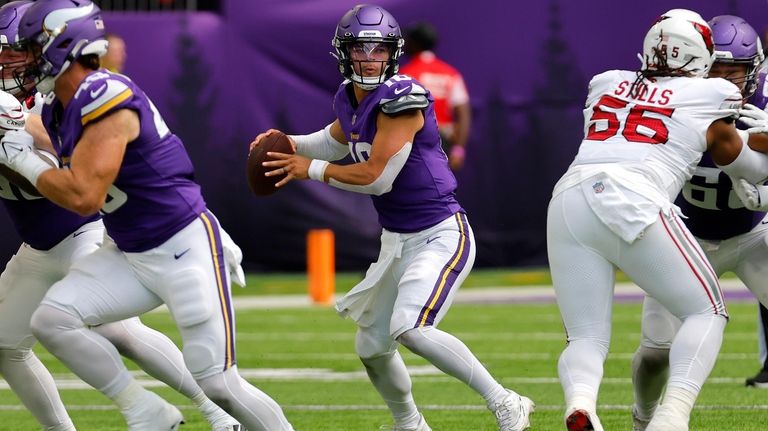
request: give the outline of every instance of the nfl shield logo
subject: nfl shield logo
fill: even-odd
[[[596,194],[602,193],[605,189],[605,187],[603,183],[602,182],[598,182],[592,185],[593,189]]]

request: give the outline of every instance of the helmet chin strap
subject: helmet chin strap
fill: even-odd
[[[38,91],[43,94],[47,94],[53,92],[55,86],[55,82],[69,67],[72,61],[68,60],[62,65],[60,71],[56,75],[52,76],[47,76],[40,80],[35,86]]]
[[[384,68],[384,73],[378,76],[374,77],[364,77],[357,74],[353,71],[350,76],[350,80],[356,85],[360,88],[367,91],[371,91],[375,89],[381,85],[386,79],[386,73],[387,67]]]

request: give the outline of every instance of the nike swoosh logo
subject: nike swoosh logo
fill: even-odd
[[[407,90],[408,90],[412,87],[409,86],[408,87],[397,89],[394,90],[395,95],[399,95]]]
[[[761,224],[768,224],[768,221],[761,221]]]
[[[105,92],[108,85],[109,84],[105,83],[103,85],[95,90],[91,90],[90,93],[91,98],[95,99]]]
[[[174,259],[178,260],[179,259],[184,255],[192,249],[190,248],[188,248],[180,253],[174,254]]]
[[[428,244],[441,237],[438,237],[440,236],[432,238],[427,239],[426,243]]]
[[[80,232],[76,232],[73,234],[73,238],[76,237],[77,237],[87,232],[88,231],[78,231]]]

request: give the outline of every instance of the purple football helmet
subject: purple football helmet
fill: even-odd
[[[756,90],[749,100],[750,103],[764,110],[768,107],[768,86],[766,81],[768,78],[768,67],[765,61],[758,69],[756,76]]]
[[[715,45],[715,62],[724,63],[741,64],[746,66],[746,77],[742,80],[730,80],[738,86],[745,83],[742,95],[746,98],[752,95],[757,87],[757,76],[760,65],[764,59],[764,55],[759,36],[752,26],[747,23],[743,18],[731,15],[721,15],[713,18],[709,21]]]
[[[106,53],[107,41],[100,8],[89,0],[47,0],[35,2],[22,17],[19,27],[19,42],[27,45],[35,57],[35,61],[24,73],[25,77],[33,78],[40,93],[47,93],[53,90],[54,82],[78,57],[90,54],[101,56]]]
[[[332,41],[341,74],[364,90],[373,90],[389,78],[396,74],[399,68],[398,60],[401,55],[404,42],[399,25],[391,14],[379,6],[362,4],[355,6],[342,17],[337,25],[335,35]],[[389,50],[388,59],[384,62],[382,75],[375,77],[364,77],[357,74],[354,69],[350,51],[352,44],[374,43],[386,45]]]
[[[0,8],[0,89],[18,96],[26,92],[25,84],[14,79],[22,72],[24,68],[27,64],[28,56],[27,52],[20,47],[18,43],[18,30],[21,17],[32,4],[31,0],[11,1]]]

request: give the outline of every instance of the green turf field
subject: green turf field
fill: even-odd
[[[329,308],[239,310],[237,316],[239,366],[248,379],[274,397],[284,408],[288,417],[298,431],[345,430],[377,430],[380,425],[389,423],[388,412],[369,383],[353,350],[354,327],[350,321],[341,320]],[[533,419],[533,430],[562,430],[563,401],[556,370],[557,357],[564,345],[562,327],[554,304],[459,305],[453,307],[441,327],[463,339],[477,355],[504,384],[534,399],[538,407]],[[730,304],[732,317],[718,364],[702,393],[691,423],[691,430],[768,430],[768,390],[747,389],[742,380],[757,371],[756,346],[756,306],[751,303]],[[445,376],[414,355],[403,353],[412,373],[416,399],[434,430],[480,431],[496,429],[492,414],[486,410],[481,399],[464,385]],[[636,304],[617,304],[615,308],[613,345],[607,362],[599,410],[605,430],[631,430],[630,408],[632,397],[630,378],[630,359],[638,341],[640,307]],[[62,395],[79,430],[125,430],[122,419],[109,400],[92,389],[61,389]],[[34,430],[37,424],[9,390],[0,390],[0,430]],[[181,408],[188,420],[182,431],[207,430],[206,424],[188,401],[169,388],[153,388]],[[144,317],[146,323],[170,334],[175,341],[179,341],[168,315],[154,312]],[[57,378],[71,378],[63,367],[45,352],[38,349],[41,357]]]

